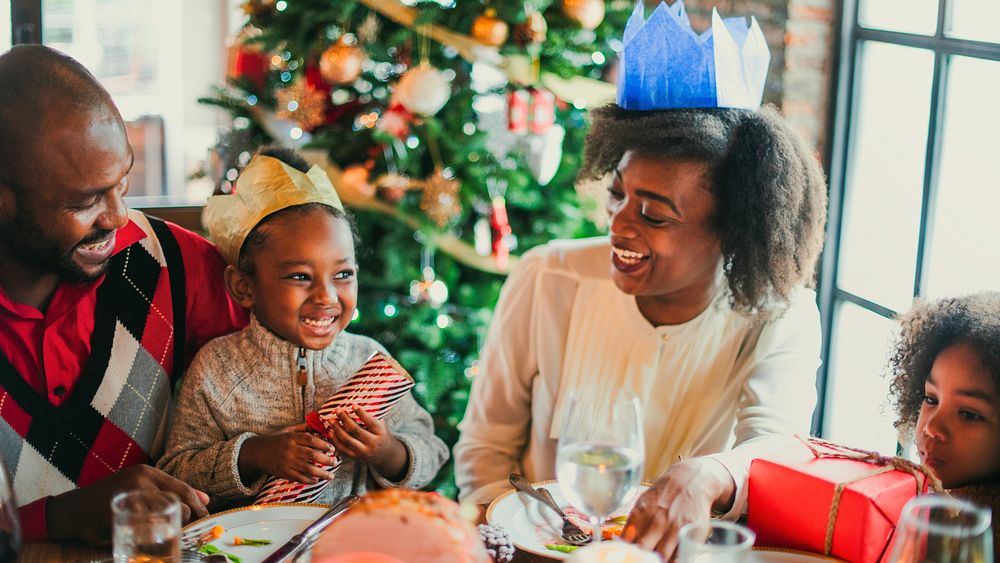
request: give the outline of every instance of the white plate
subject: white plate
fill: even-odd
[[[570,555],[545,548],[546,543],[564,543],[559,541],[561,532],[562,522],[559,516],[528,495],[512,490],[492,501],[487,510],[486,519],[490,524],[502,526],[509,534],[512,542],[520,550],[552,559],[564,561]],[[840,561],[822,555],[777,548],[756,548],[747,563],[815,563],[819,561]],[[537,482],[533,486],[547,489],[559,505],[564,508],[568,505],[556,480]],[[635,497],[627,505],[618,511],[614,515],[627,514]],[[650,484],[643,484],[639,491],[640,495]]]
[[[512,543],[521,550],[553,559],[562,560],[570,555],[547,549],[544,545],[552,543],[565,543],[560,541],[562,524],[561,518],[553,511],[526,494],[511,490],[493,501],[487,509],[486,518],[490,524],[501,526],[509,533]],[[531,484],[535,487],[545,488],[551,493],[557,504],[565,510],[568,505],[557,482],[552,480]],[[638,494],[613,515],[627,515]],[[639,494],[649,486],[645,484],[640,487]]]
[[[211,526],[220,525],[225,528],[224,534],[212,543],[221,550],[240,557],[244,563],[260,563],[295,535],[301,532],[310,524],[319,518],[330,506],[322,504],[300,504],[286,503],[243,507],[214,514],[185,526],[182,532],[207,524]],[[239,536],[243,538],[272,540],[272,544],[258,547],[241,545],[237,546],[232,545],[233,536]]]

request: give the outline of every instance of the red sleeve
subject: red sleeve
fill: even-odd
[[[49,497],[43,497],[18,508],[19,516],[23,539],[23,543],[37,543],[49,541],[46,520],[46,510],[47,502]]]
[[[202,237],[173,223],[167,222],[177,241],[183,258],[185,278],[186,306],[185,332],[186,336],[186,350],[185,369],[198,350],[211,339],[231,333],[244,327],[248,321],[247,312],[231,299],[225,287],[223,274],[226,264],[214,245]]]

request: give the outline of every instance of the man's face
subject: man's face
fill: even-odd
[[[23,166],[17,179],[0,178],[0,183],[16,183],[16,187],[0,185],[14,203],[0,210],[0,241],[7,247],[6,255],[24,268],[42,274],[54,273],[66,281],[81,282],[94,280],[104,274],[115,246],[115,232],[128,222],[123,197],[128,191],[127,175],[133,163],[133,156],[123,124],[117,113],[109,108],[105,111],[54,113],[40,124],[38,134],[27,143]]]

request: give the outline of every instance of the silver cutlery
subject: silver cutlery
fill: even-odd
[[[534,498],[553,510],[559,515],[563,522],[561,534],[563,540],[570,544],[579,546],[589,544],[591,540],[590,535],[586,533],[565,514],[548,491],[544,488],[534,489],[523,475],[512,473],[509,477],[510,484],[518,491],[525,493]]]
[[[263,563],[278,563],[293,560],[296,555],[311,545],[320,532],[340,514],[358,502],[359,497],[355,495],[349,495],[335,504],[302,532],[294,536],[265,559]]]

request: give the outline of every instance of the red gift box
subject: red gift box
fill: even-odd
[[[825,554],[852,562],[869,563],[884,561],[888,555],[896,524],[904,506],[912,497],[926,492],[929,486],[940,491],[940,484],[925,469],[901,458],[889,458],[876,453],[839,446],[811,438],[807,444],[813,454],[812,459],[796,463],[758,459],[751,464],[748,483],[748,526],[756,532],[756,545],[787,548]]]

